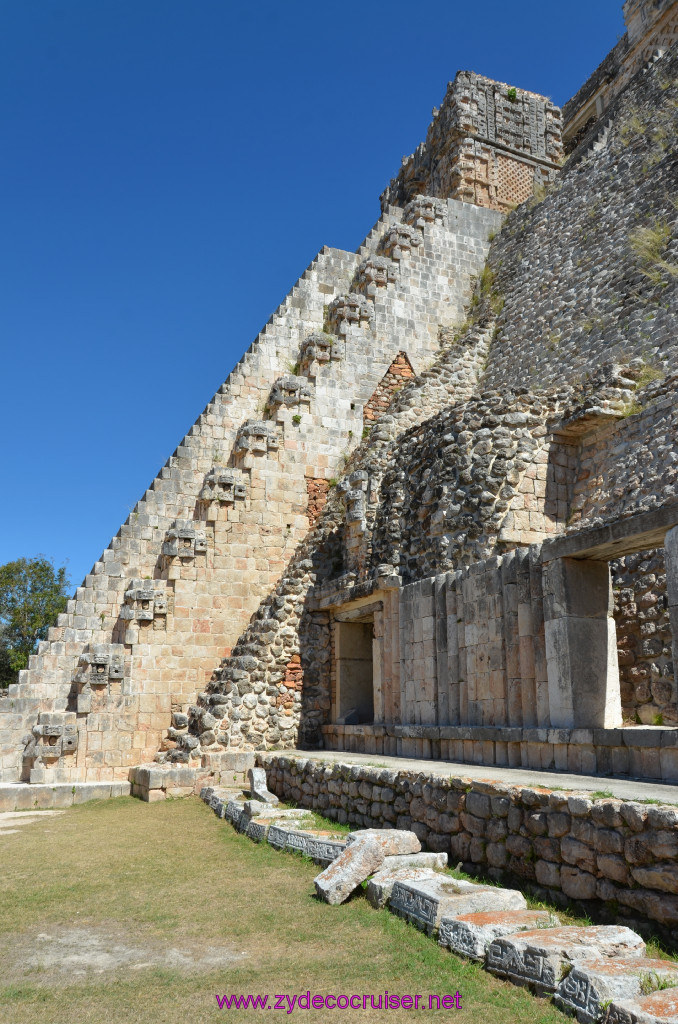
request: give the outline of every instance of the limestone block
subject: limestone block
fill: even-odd
[[[473,959],[484,960],[488,945],[496,938],[538,928],[548,928],[558,926],[559,921],[555,914],[548,911],[525,910],[494,911],[462,915],[456,918],[445,917],[441,920],[438,935],[438,943],[457,953]]]
[[[310,833],[307,840],[305,854],[315,862],[324,866],[328,865],[336,859],[346,848],[346,841],[330,832],[319,832]]]
[[[227,802],[224,817],[232,823],[237,828],[244,813],[244,802],[232,799]]]
[[[442,871],[447,867],[448,859],[447,853],[442,852],[422,852],[414,854],[387,855],[384,860],[383,870],[397,870],[404,867],[417,868],[430,868],[437,871]]]
[[[347,842],[349,846],[357,842],[362,842],[366,840],[377,843],[382,851],[384,858],[399,855],[418,854],[421,849],[421,843],[414,832],[394,829],[365,829],[357,832],[349,833],[347,837]]]
[[[409,882],[416,882],[435,877],[435,870],[431,868],[402,867],[397,869],[389,868],[384,864],[380,870],[373,875],[368,884],[366,894],[368,900],[372,906],[378,909],[386,905],[391,895],[395,883],[400,881]]]
[[[660,991],[633,999],[615,999],[610,1005],[607,1011],[606,1024],[678,1024],[678,989],[672,988],[665,991]]]
[[[645,944],[639,935],[627,928],[616,926],[593,926],[587,927],[565,926],[546,930],[536,930],[494,940],[488,948],[486,966],[489,971],[518,983],[526,983],[534,986],[541,992],[554,992],[562,977],[577,961],[600,956],[613,957],[617,956],[644,955]]]
[[[666,986],[678,986],[678,964],[666,960],[648,959],[640,956],[610,958],[599,957],[577,963],[558,985],[554,998],[557,1004],[566,1010],[574,1012],[581,1024],[591,1024],[601,1018],[606,1004],[611,1000],[623,1000],[649,994],[651,990]]]
[[[253,797],[268,804],[277,805],[279,801],[277,796],[269,791],[267,787],[267,781],[265,769],[253,767],[248,770],[248,779],[250,787],[250,792]]]
[[[317,894],[321,899],[333,905],[343,903],[358,886],[382,865],[384,858],[383,848],[376,840],[368,838],[354,840],[314,881]]]
[[[518,891],[486,886],[444,876],[437,875],[430,879],[415,883],[396,882],[391,895],[390,910],[412,921],[415,925],[431,934],[436,931],[443,917],[455,917],[470,913],[497,910],[526,909],[525,897]]]

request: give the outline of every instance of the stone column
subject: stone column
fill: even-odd
[[[616,640],[611,579],[607,562],[572,558],[559,558],[546,563],[544,567],[544,608],[548,685],[551,726],[568,728],[617,727],[622,723]]]
[[[665,562],[667,582],[667,595],[672,637],[673,666],[675,685],[674,693],[678,693],[678,525],[667,532],[664,543],[665,551]]]

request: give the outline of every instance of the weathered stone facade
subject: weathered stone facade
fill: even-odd
[[[678,408],[675,371],[678,246],[675,202],[678,57],[674,48],[623,84],[609,107],[605,138],[579,147],[561,170],[560,112],[543,98],[466,72],[458,74],[422,145],[388,186],[381,218],[354,254],[325,248],[310,265],[144,495],[0,707],[3,781],[113,781],[147,760],[217,772],[240,751],[311,745],[678,780],[676,641],[678,634]]]

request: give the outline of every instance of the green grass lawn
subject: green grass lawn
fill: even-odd
[[[148,805],[130,798],[84,804],[0,838],[3,868],[0,883],[0,1021],[9,1024],[175,1024],[181,1022],[301,1020],[311,1022],[447,1020],[509,1024],[566,1020],[553,1006],[453,956],[399,918],[370,907],[361,891],[345,905],[332,908],[314,899],[313,879],[319,869],[304,859],[256,845],[223,822],[195,798]],[[318,1009],[302,1010],[218,1009],[215,994],[301,994],[421,994],[423,1010]],[[428,995],[452,994],[459,990],[462,1009],[428,1010]]]

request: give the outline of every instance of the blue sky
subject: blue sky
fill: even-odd
[[[353,251],[379,216],[378,195],[425,133],[432,112],[457,69],[468,69],[548,95],[560,105],[572,95],[624,31],[620,0],[568,0],[567,5],[489,0],[469,5],[447,0],[346,2],[193,0],[0,0],[0,341],[2,348],[2,437],[0,563],[42,552],[67,568],[78,584],[147,486],[272,312],[324,243]]]

